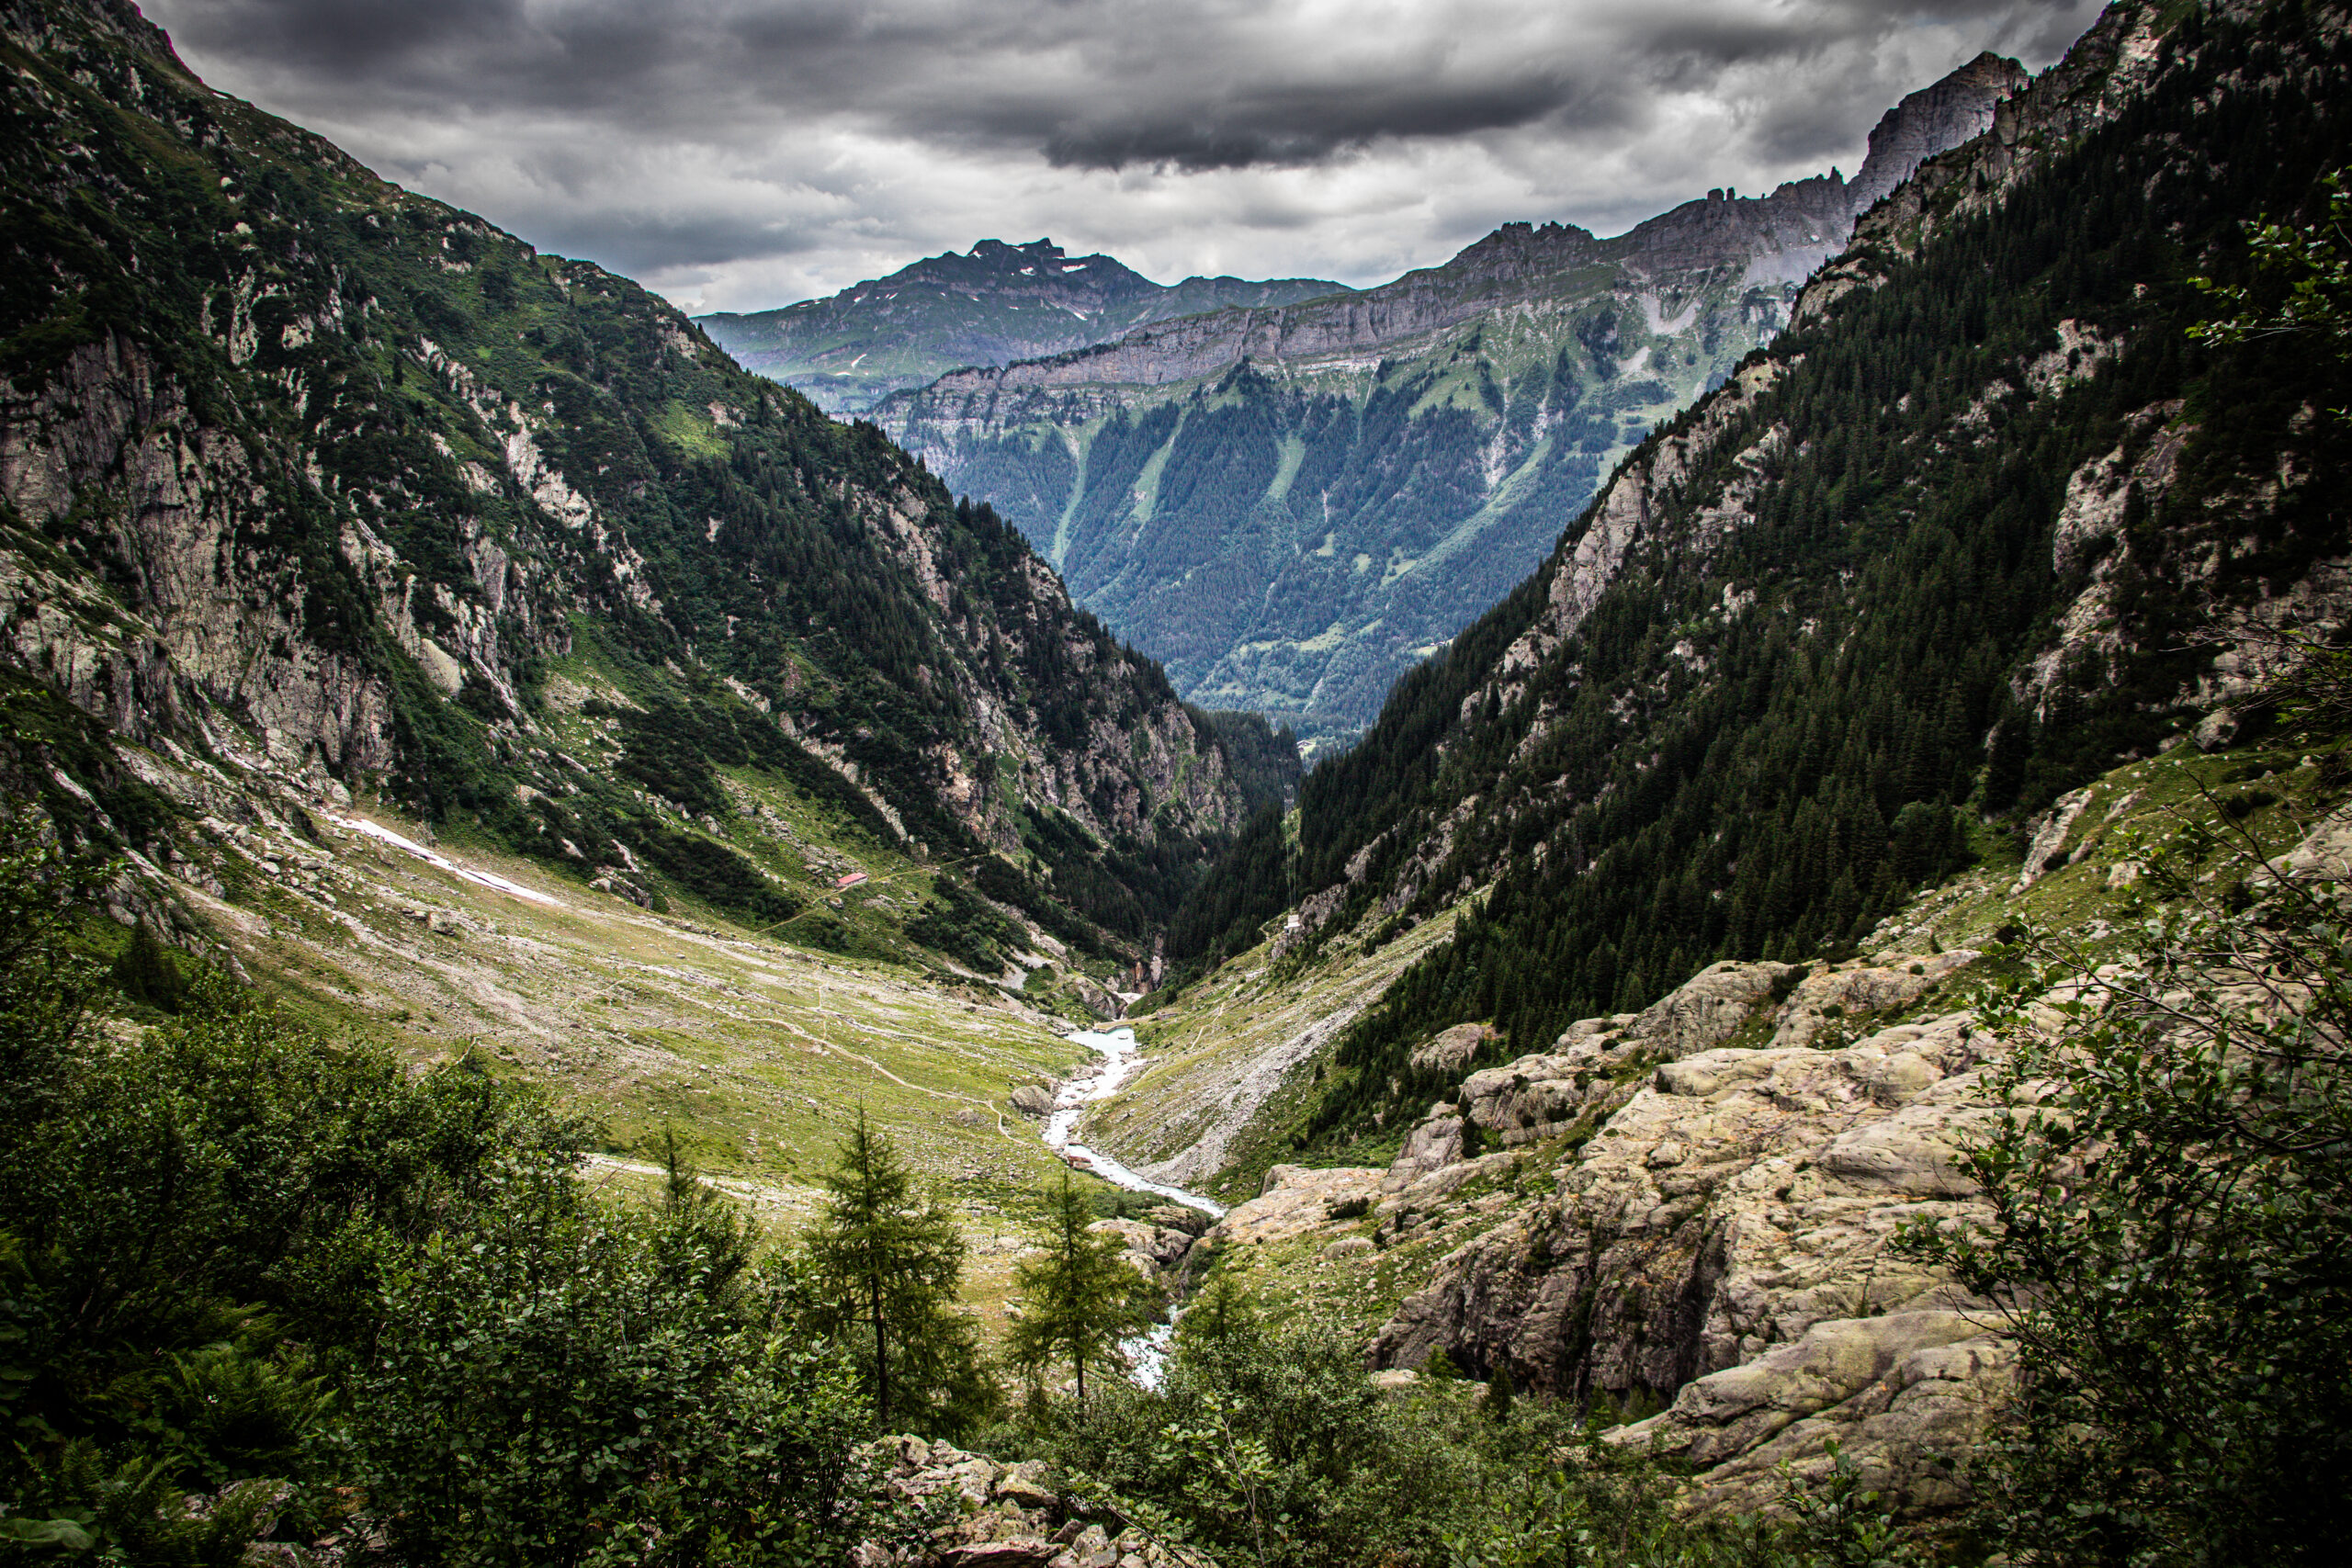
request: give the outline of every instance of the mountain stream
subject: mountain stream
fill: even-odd
[[[1044,1130],[1044,1142],[1069,1164],[1125,1190],[1153,1193],[1221,1220],[1227,1207],[1208,1198],[1145,1178],[1116,1160],[1072,1140],[1086,1106],[1109,1098],[1140,1061],[1139,1047],[1132,1029],[1122,1027],[1102,1031],[1078,1031],[1066,1038],[1098,1052],[1103,1059],[1099,1066],[1075,1072],[1059,1089]],[[1147,1387],[1157,1387],[1173,1327],[1173,1314],[1169,1323],[1158,1325],[1124,1345],[1137,1380]]]

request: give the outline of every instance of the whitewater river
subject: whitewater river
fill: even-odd
[[[1149,1192],[1222,1219],[1227,1207],[1204,1196],[1148,1179],[1109,1156],[1072,1140],[1084,1108],[1113,1094],[1141,1058],[1134,1031],[1125,1027],[1102,1031],[1080,1031],[1066,1037],[1102,1055],[1100,1066],[1075,1073],[1060,1089],[1044,1131],[1044,1142],[1069,1163],[1126,1190]],[[1138,1382],[1156,1388],[1173,1326],[1171,1320],[1125,1344]]]
[[[1094,1050],[1104,1058],[1098,1066],[1078,1070],[1060,1089],[1044,1131],[1044,1142],[1073,1166],[1087,1170],[1121,1188],[1159,1195],[1222,1219],[1227,1208],[1214,1200],[1145,1178],[1109,1156],[1071,1140],[1085,1107],[1113,1094],[1141,1058],[1133,1030],[1124,1027],[1102,1032],[1080,1031],[1066,1038]]]

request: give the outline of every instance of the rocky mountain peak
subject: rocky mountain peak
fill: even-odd
[[[1500,282],[1535,274],[1550,274],[1591,261],[1598,243],[1589,230],[1552,221],[1538,225],[1524,221],[1505,223],[1458,254],[1447,267],[1471,276]]]
[[[984,238],[966,253],[945,252],[830,296],[768,311],[707,315],[698,321],[745,368],[797,387],[835,413],[863,412],[893,390],[924,385],[949,372],[1059,355],[1118,338],[1140,326],[1223,308],[1276,306],[1350,291],[1330,280],[1190,276],[1174,285],[1157,284],[1105,254],[1071,256],[1048,237],[1019,244]]]
[[[978,241],[968,253],[949,252],[917,262],[884,278],[861,283],[826,300],[809,301],[790,310],[815,310],[830,304],[856,303],[911,288],[992,293],[1094,307],[1148,297],[1159,291],[1159,287],[1108,255],[1098,254],[1072,258],[1048,237],[1022,244],[1010,244],[995,238]]]
[[[1860,215],[1905,181],[1929,156],[1964,143],[1991,127],[1997,104],[2029,85],[2031,74],[2016,61],[1984,51],[1929,86],[1906,96],[1883,117],[1869,137],[1867,158],[1854,181],[1847,186],[1853,214]]]
[[[72,8],[79,23],[100,37],[187,73],[164,29],[148,20],[130,0],[86,0]],[[9,33],[37,51],[54,38],[59,7],[38,0],[0,0],[0,30]]]

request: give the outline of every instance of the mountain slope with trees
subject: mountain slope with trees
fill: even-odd
[[[1180,705],[1161,672],[1072,605],[1048,567],[988,508],[964,505],[870,425],[838,425],[796,394],[743,372],[667,304],[594,265],[544,255],[473,217],[386,184],[319,139],[202,86],[129,4],[17,1],[6,9],[0,309],[1,660],[128,743],[253,765],[315,790],[383,798],[645,902],[683,895],[762,925],[808,910],[836,879],[827,844],[876,845],[935,867],[936,899],[901,925],[922,946],[991,975],[1025,942],[1006,909],[1103,960],[1142,948],[1243,807],[1212,725]],[[115,813],[126,840],[168,859],[151,822]]]
[[[1377,942],[1476,893],[1453,940],[1410,969],[1340,1040],[1301,1141],[1341,1146],[1449,1089],[1464,1068],[1411,1066],[1414,1048],[1451,1024],[1492,1024],[1474,1066],[1546,1048],[1572,1020],[1636,1010],[1716,958],[1785,959],[1846,952],[1915,889],[1969,862],[1996,833],[2028,839],[2056,796],[2124,756],[2175,743],[2259,657],[2264,626],[2325,623],[2344,609],[2341,433],[2321,412],[2343,404],[2343,362],[2289,336],[2214,344],[2189,332],[2211,309],[2199,275],[2277,291],[2251,265],[2242,224],[2260,215],[2315,214],[2325,175],[2352,154],[2340,112],[2349,60],[2333,10],[2245,5],[2210,13],[2119,5],[1983,137],[1937,160],[1865,222],[1847,257],[1807,291],[1790,333],[1631,456],[1538,573],[1398,686],[1367,740],[1304,781],[1294,853],[1247,834],[1181,923],[1193,956],[1247,945],[1268,914],[1295,908],[1300,928],[1277,944],[1306,961],[1333,942]]]

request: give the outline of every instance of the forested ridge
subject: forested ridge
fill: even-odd
[[[654,295],[594,265],[544,254],[471,216],[384,183],[319,139],[203,87],[130,6],[61,1],[10,10],[0,215],[0,413],[28,454],[0,515],[10,546],[86,614],[18,616],[10,660],[26,670],[73,672],[74,703],[132,737],[189,737],[216,713],[436,822],[585,875],[609,871],[644,897],[667,889],[764,924],[808,904],[799,857],[731,830],[730,770],[790,790],[849,840],[944,860],[992,856],[991,893],[1094,950],[1145,942],[1242,814],[1214,730],[1182,712],[1160,668],[1110,637],[989,507],[963,502],[870,424],[837,424],[799,396],[742,372]],[[1005,773],[1003,787],[959,787],[963,769]]]
[[[2343,401],[2342,365],[2290,339],[2208,347],[2188,334],[2211,306],[2190,276],[2251,277],[2241,224],[2258,214],[2315,216],[2320,176],[2346,160],[2346,45],[2323,9],[2284,5],[2230,18],[2191,11],[2165,39],[2154,85],[1983,213],[1947,220],[1915,256],[1885,256],[1883,287],[1853,292],[1749,362],[1774,374],[1671,487],[1614,580],[1566,644],[1506,681],[1500,658],[1534,626],[1595,507],[1542,572],[1400,683],[1366,740],[1302,783],[1295,853],[1279,856],[1263,830],[1246,835],[1179,924],[1187,955],[1244,947],[1272,913],[1328,888],[1340,902],[1322,936],[1370,920],[1374,942],[1490,882],[1447,945],[1412,967],[1341,1042],[1338,1075],[1297,1135],[1342,1142],[1452,1085],[1405,1066],[1407,1049],[1439,1028],[1474,1019],[1498,1026],[1482,1063],[1544,1049],[1571,1020],[1638,1009],[1713,960],[1843,953],[1893,908],[2075,783],[2178,731],[2204,629],[2231,604],[2283,589],[2344,545],[2342,442],[2310,412]],[[2168,484],[2132,488],[2116,534],[2053,572],[2052,532],[2083,465],[2119,450],[2124,473],[2158,440],[2186,435]],[[2120,639],[2073,645],[2042,689],[2030,667],[2108,550]],[[1728,495],[1739,513],[1711,549],[1700,526]],[[1705,404],[1628,459],[1627,470],[1705,415]],[[2311,476],[2250,503],[2262,474]],[[2060,326],[2098,352],[2063,353]]]

